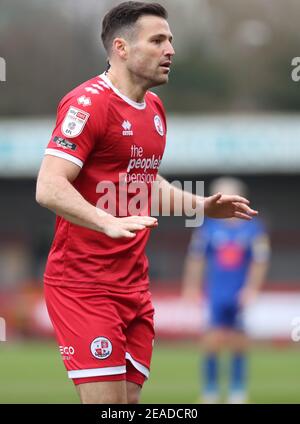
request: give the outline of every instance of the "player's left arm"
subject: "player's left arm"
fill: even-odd
[[[205,216],[213,218],[230,218],[234,217],[246,220],[251,220],[253,216],[257,216],[258,212],[249,207],[249,201],[241,196],[233,195],[224,195],[220,193],[207,197],[202,197],[180,189],[172,185],[168,181],[158,174],[156,179],[159,183],[159,189],[156,194],[160,197],[157,200],[159,204],[159,211],[163,210],[164,205],[170,205],[170,211],[173,212],[179,208],[184,211],[190,216],[196,209],[199,213],[202,209]],[[190,205],[190,211],[187,211],[187,205]]]
[[[265,234],[261,234],[253,240],[252,247],[252,259],[247,275],[247,279],[244,288],[241,290],[239,298],[240,304],[244,307],[248,305],[254,301],[261,290],[265,281],[267,272],[269,267],[270,258],[270,254],[271,250],[269,237]]]

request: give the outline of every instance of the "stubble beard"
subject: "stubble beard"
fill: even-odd
[[[146,90],[155,87],[163,85],[168,83],[169,79],[169,75],[161,72],[160,68],[158,68],[154,71],[153,72],[149,72],[149,68],[146,67],[140,68],[135,67],[128,70],[132,71],[131,72],[135,77],[136,81],[140,81]]]
[[[153,75],[148,77],[148,88],[158,87],[159,86],[167,84],[169,80],[169,76],[167,75],[163,75],[163,74],[159,77],[155,74]]]

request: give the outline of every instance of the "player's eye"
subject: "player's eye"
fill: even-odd
[[[153,42],[154,43],[158,45],[161,44],[162,40],[160,39],[154,39]]]

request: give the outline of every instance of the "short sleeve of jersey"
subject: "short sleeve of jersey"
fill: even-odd
[[[198,228],[194,230],[188,249],[188,256],[190,256],[198,258],[204,256],[207,250],[209,241],[208,239],[207,226],[204,224],[203,226]]]
[[[45,153],[51,155],[66,159],[82,167],[87,158],[94,147],[96,141],[104,135],[106,123],[105,108],[101,104],[101,100],[93,98],[87,97],[79,93],[72,94],[72,92],[63,98],[58,107],[55,127]]]
[[[263,223],[257,219],[253,221],[252,233],[252,237],[251,252],[253,260],[257,262],[265,262],[269,259],[270,255],[270,248],[269,239],[267,235],[266,230]]]

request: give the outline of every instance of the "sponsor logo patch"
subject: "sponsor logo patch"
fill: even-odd
[[[62,359],[68,361],[72,359],[72,357],[75,353],[75,349],[71,346],[59,346],[60,353],[62,357]]]
[[[71,106],[68,111],[64,120],[61,128],[64,135],[69,138],[73,138],[76,137],[81,134],[87,121],[88,121],[90,115],[86,112],[80,110],[72,106]]]
[[[104,337],[98,337],[92,341],[90,347],[92,355],[97,359],[98,359],[102,360],[107,358],[111,355],[112,351],[112,344],[108,338]]]
[[[77,147],[77,145],[76,144],[69,141],[60,137],[55,136],[53,140],[57,145],[58,146],[63,148],[64,149],[69,149],[75,151]]]

